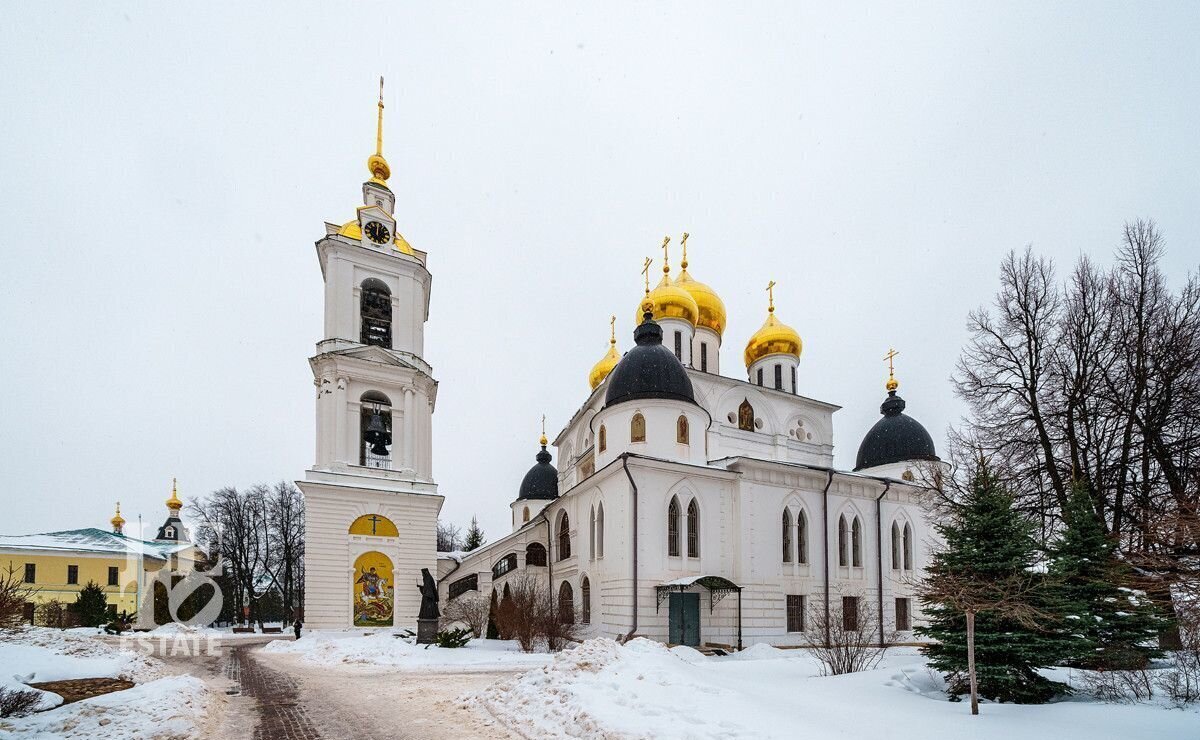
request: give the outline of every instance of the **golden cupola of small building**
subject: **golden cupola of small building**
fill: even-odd
[[[690,295],[697,305],[697,314],[696,327],[713,330],[719,338],[723,335],[727,322],[726,308],[721,298],[710,286],[694,279],[688,271],[687,240],[689,235],[685,232],[681,241],[682,252],[681,270],[675,281],[676,286],[684,290]]]
[[[771,355],[787,355],[798,360],[802,352],[803,345],[800,336],[794,329],[780,321],[775,312],[773,297],[774,280],[768,284],[769,300],[768,315],[761,328],[752,335],[747,343],[744,354],[745,364],[748,370],[758,360]]]
[[[616,348],[615,329],[615,316],[611,316],[610,321],[610,334],[609,347],[606,353],[592,368],[589,374],[589,383],[591,390],[597,388],[607,377],[620,360],[620,356]]]
[[[699,308],[696,301],[689,292],[676,284],[669,276],[670,267],[665,254],[670,237],[664,237],[663,243],[664,257],[662,278],[657,287],[650,291],[648,270],[651,262],[647,257],[643,271],[646,276],[646,294],[639,302],[635,318],[635,325],[642,323],[646,311],[644,304],[649,300],[651,317],[655,321],[674,319],[686,322],[694,328],[699,316]]]

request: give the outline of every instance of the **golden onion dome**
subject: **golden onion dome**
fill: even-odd
[[[621,359],[616,347],[615,330],[615,316],[610,320],[611,328],[608,352],[593,366],[589,374],[589,385],[593,390],[601,384]]]
[[[716,332],[719,337],[723,335],[727,319],[724,303],[711,287],[694,279],[688,272],[684,261],[683,268],[675,282],[677,286],[688,292],[696,303],[698,308],[698,318],[696,324],[698,328],[707,328]]]
[[[117,502],[115,515],[109,520],[115,530],[121,529],[126,521],[121,515],[119,502]]]
[[[172,511],[176,512],[183,507],[183,503],[177,494],[177,484],[176,479],[173,478],[171,497],[166,502],[166,506]]]
[[[699,316],[699,308],[697,302],[689,292],[675,284],[665,273],[658,286],[640,301],[635,318],[635,324],[641,324],[644,316],[643,303],[649,301],[652,305],[651,312],[653,320],[674,319],[686,321],[695,326]]]
[[[787,354],[799,359],[803,346],[799,334],[793,329],[780,321],[774,313],[773,294],[774,281],[768,285],[768,290],[771,294],[767,319],[759,330],[752,335],[746,346],[744,358],[747,369],[756,361],[769,355],[778,354]]]

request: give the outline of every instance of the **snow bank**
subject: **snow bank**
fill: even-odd
[[[263,652],[297,655],[306,663],[331,666],[352,664],[382,666],[408,670],[462,670],[479,671],[517,669],[544,665],[551,660],[551,655],[521,653],[515,642],[494,640],[473,640],[462,648],[446,648],[418,645],[389,633],[378,633],[367,635],[336,632],[312,632],[295,641],[275,641],[264,647]]]
[[[83,700],[52,711],[20,718],[0,720],[0,734],[12,733],[14,737],[44,738],[89,738],[153,740],[181,739],[198,737],[208,709],[209,696],[201,679],[184,675],[158,679],[127,690]]]
[[[0,679],[29,683],[93,677],[110,677],[139,682],[161,677],[161,665],[158,661],[136,652],[122,649],[85,635],[44,628],[27,628],[5,634],[0,639]]]
[[[1108,705],[1080,699],[1042,706],[985,704],[980,718],[970,717],[968,703],[948,703],[940,676],[929,671],[919,653],[904,649],[892,650],[877,670],[842,676],[820,677],[818,664],[807,651],[752,647],[741,660],[731,657],[696,660],[693,654],[639,638],[623,646],[606,639],[593,639],[570,651],[556,655],[551,664],[501,681],[463,701],[489,711],[502,725],[527,738],[662,738],[715,739],[891,737],[956,738],[968,736],[976,740],[1009,740],[1013,737],[1053,737],[1057,740],[1094,740],[1125,737],[1183,738],[1200,736],[1200,711],[1169,711],[1157,706]]]

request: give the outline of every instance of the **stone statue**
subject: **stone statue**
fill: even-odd
[[[422,584],[417,587],[422,595],[422,600],[418,618],[421,619],[438,619],[440,615],[438,604],[438,592],[436,584],[432,576],[427,568],[422,568]]]

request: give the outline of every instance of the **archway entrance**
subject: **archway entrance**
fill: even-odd
[[[392,561],[385,554],[375,551],[362,553],[354,562],[355,580],[352,586],[353,614],[353,625],[357,627],[393,627],[394,601],[394,591],[392,581]]]

